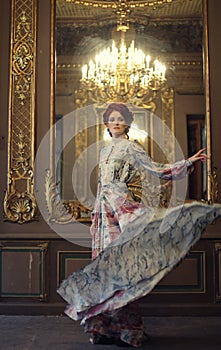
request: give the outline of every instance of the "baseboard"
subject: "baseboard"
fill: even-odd
[[[166,316],[164,317],[173,316],[221,316],[221,304],[188,304],[182,303],[169,305],[167,304],[153,303],[149,304],[145,303],[140,303],[140,307],[143,317],[154,316]],[[35,303],[30,302],[26,303],[16,302],[12,303],[7,302],[7,303],[2,302],[0,305],[0,315],[31,315],[35,316],[44,315],[60,315],[64,314],[66,303],[49,303],[43,302]]]

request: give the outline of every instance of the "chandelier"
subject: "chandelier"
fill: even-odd
[[[166,66],[157,59],[153,60],[149,54],[145,54],[141,49],[135,47],[134,39],[127,48],[125,34],[129,27],[129,23],[128,14],[131,12],[126,8],[127,2],[120,1],[121,5],[116,12],[118,19],[117,31],[122,32],[118,46],[113,39],[111,46],[104,49],[86,64],[82,66],[82,77],[80,83],[80,89],[78,92],[77,101],[80,101],[80,95],[85,96],[88,102],[123,101],[129,101],[138,105],[143,104],[143,100],[147,101],[146,107],[148,107],[148,100],[152,103],[153,99],[158,91],[164,86],[166,79]]]

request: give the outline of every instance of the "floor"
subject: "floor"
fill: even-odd
[[[65,316],[0,316],[0,349],[3,350],[59,350],[116,350],[121,348],[113,345],[93,345],[89,343],[89,335],[84,333],[79,323],[71,320]],[[138,349],[161,350],[221,350],[221,317],[146,317],[144,320],[148,332],[151,336],[151,341]]]

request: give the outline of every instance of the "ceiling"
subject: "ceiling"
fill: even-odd
[[[94,22],[96,19],[96,25],[108,18],[108,20],[116,20],[116,9],[121,3],[121,9],[129,11],[129,20],[133,22],[141,18],[151,21],[153,20],[158,21],[172,21],[199,20],[202,16],[202,0],[153,0],[139,1],[134,0],[120,1],[106,1],[92,0],[88,1],[82,0],[56,0],[56,17],[57,21],[67,22],[72,23],[73,26],[83,24],[87,22]]]
[[[202,0],[160,0],[132,1],[128,0],[126,4],[133,5],[141,4],[146,6],[141,7],[129,8],[129,12],[130,29],[126,34],[126,38],[130,41],[136,32],[136,44],[145,52],[151,52],[151,55],[160,55],[162,61],[165,62],[168,68],[168,80],[173,79],[173,85],[180,88],[176,90],[185,93],[202,93],[203,89],[202,74],[202,11]],[[56,0],[56,34],[57,72],[60,84],[56,93],[68,94],[69,84],[70,80],[75,81],[79,81],[81,74],[81,66],[89,61],[89,59],[95,57],[96,53],[107,47],[112,41],[114,35],[117,35],[116,30],[117,17],[116,12],[116,6],[120,1],[110,1],[88,0],[89,6],[84,5],[85,0],[76,0],[82,4],[77,4],[75,0]]]
[[[95,0],[56,0],[56,47],[58,55],[91,55],[104,48],[108,41],[113,39],[118,40],[116,28],[119,17],[116,12],[127,13],[125,17],[128,17],[130,30],[127,31],[127,37],[131,40],[130,35],[136,32],[136,42],[140,45],[142,49],[146,50],[145,46],[151,46],[152,51],[159,51],[159,45],[161,52],[197,52],[201,51],[202,35],[202,0],[132,0],[105,1]]]

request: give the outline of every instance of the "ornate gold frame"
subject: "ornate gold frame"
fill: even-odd
[[[71,201],[63,203],[59,200],[59,194],[56,190],[56,184],[53,180],[54,169],[52,167],[51,171],[47,175],[46,181],[47,195],[47,201],[49,212],[49,219],[58,223],[64,224],[73,220],[84,221],[89,221],[90,209],[82,207],[80,203],[76,201]],[[211,149],[211,125],[210,108],[209,73],[208,38],[208,25],[207,0],[203,0],[204,33],[204,46],[205,84],[206,106],[206,117],[207,139],[207,149],[209,158],[207,165],[207,173],[208,203],[214,203],[217,199],[218,192],[215,169],[212,172]],[[161,98],[163,106],[163,114],[162,116],[165,121],[168,121],[168,116],[172,114],[171,124],[170,126],[174,131],[174,117],[173,108],[174,100],[173,91],[162,92]],[[51,110],[52,113],[51,120],[53,120],[54,112],[54,106]],[[49,195],[51,188],[54,192],[54,196]],[[52,91],[55,90],[53,86]],[[64,218],[64,212],[66,213]]]
[[[204,68],[205,90],[205,109],[206,107],[205,115],[206,119],[207,141],[207,153],[208,157],[207,164],[207,201],[211,204],[217,202],[218,198],[218,184],[217,180],[216,169],[212,165],[211,141],[211,118],[210,107],[211,103],[210,98],[210,88],[209,65],[209,48],[208,43],[209,39],[208,28],[208,0],[203,0],[203,8],[204,30],[204,50],[203,54],[204,58]]]
[[[11,13],[11,35],[10,58],[10,74],[8,130],[8,159],[7,188],[4,200],[4,205],[5,219],[20,224],[35,219],[37,211],[37,207],[34,192],[33,174],[34,158],[35,124],[36,61],[36,27],[37,7],[36,0],[12,0]]]

